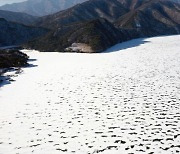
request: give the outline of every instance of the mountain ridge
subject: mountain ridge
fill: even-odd
[[[30,25],[34,23],[37,19],[37,17],[29,15],[29,14],[17,12],[8,11],[0,10],[0,18],[3,18],[7,20],[8,21],[19,23],[27,25]]]
[[[170,1],[166,1],[160,0],[161,1],[153,0],[141,7],[128,13],[123,16],[122,16],[116,21],[115,25],[121,28],[137,29],[139,32],[140,30],[143,35],[144,36],[150,36],[163,35],[175,34],[180,33],[180,4],[176,4]],[[148,7],[145,6],[148,5]],[[151,31],[148,30],[151,29]]]
[[[39,30],[48,29],[41,35],[37,35],[37,37],[27,39],[22,43],[26,43],[23,46],[27,48],[30,48],[42,51],[73,52],[86,52],[90,53],[99,52],[103,51],[119,42],[126,41],[134,38],[155,36],[162,35],[179,34],[180,30],[180,3],[174,2],[170,0],[103,0],[90,0],[83,3],[79,4],[67,9],[47,16],[41,17],[34,21],[32,25],[35,27],[44,27]],[[10,32],[6,34],[11,35],[11,28]],[[41,1],[42,0],[38,0],[37,3]]]
[[[117,43],[119,43],[127,40],[131,38],[132,38],[127,31],[120,30],[113,26],[114,25],[105,19],[101,18],[100,19],[96,19],[81,23],[75,23],[71,25],[67,25],[53,31],[52,31],[45,36],[39,39],[36,39],[27,43],[24,47],[26,48],[31,47],[38,50],[42,51],[46,51],[50,52],[54,51],[59,52],[64,52],[68,51],[73,52],[73,50],[67,50],[65,49],[69,47],[74,43],[81,43],[85,44],[90,47],[93,51],[84,51],[87,52],[100,52]],[[77,52],[81,52],[80,50]]]
[[[129,12],[130,7],[127,7],[127,4],[122,2],[121,0],[110,0],[112,1],[106,0],[89,0],[89,1],[76,5],[70,8],[63,11],[60,11],[54,14],[46,16],[39,18],[39,19],[36,24],[41,26],[50,28],[51,27],[56,27],[67,24],[72,24],[70,23],[76,22],[92,20],[98,18],[104,18],[109,21],[112,22],[113,22],[119,18],[121,16]],[[138,0],[137,5],[139,5],[143,3],[143,1],[142,0]],[[133,0],[127,0],[132,3]],[[82,17],[82,13],[83,11],[83,15]]]
[[[45,29],[44,28],[40,28],[36,27],[28,26],[22,24],[11,22],[8,21],[3,18],[0,18],[0,46],[5,46],[20,45],[30,40],[38,37],[43,35],[49,31]]]
[[[90,48],[94,50],[90,52],[100,52],[117,43],[131,39],[141,37],[147,37],[160,35],[179,34],[180,28],[180,4],[173,2],[169,0],[124,0],[91,0],[75,6],[64,11],[61,11],[52,15],[45,16],[40,18],[35,25],[39,25],[51,29],[51,32],[42,38],[25,45],[28,47],[32,47],[38,50],[47,51],[57,51],[61,52],[68,51],[65,49],[73,49],[75,43],[84,43]],[[87,27],[86,23],[91,23],[90,21],[96,22],[97,20],[104,23],[98,25],[94,24],[92,28],[88,30],[89,32],[86,31]],[[112,33],[113,30],[116,30],[115,36],[110,39],[114,40],[114,38],[118,39],[112,43],[107,39]],[[94,36],[99,38],[95,41],[96,47],[91,44]],[[110,27],[111,31],[108,31],[108,25],[112,25]],[[97,29],[103,29],[106,28],[105,32],[102,30],[98,31]],[[95,36],[90,32],[97,32]],[[105,48],[101,42],[107,45]],[[104,19],[107,22],[103,22]],[[67,50],[72,52],[72,50]]]
[[[29,14],[35,16],[44,16],[50,14],[52,14],[61,10],[64,10],[73,6],[79,3],[81,3],[88,0],[86,0],[52,0],[28,0],[23,2],[11,4],[7,4],[0,7],[0,10],[3,10],[17,12],[21,12]]]

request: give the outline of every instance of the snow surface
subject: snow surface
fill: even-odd
[[[31,67],[23,69],[23,73],[13,79],[17,80],[11,84],[3,86],[0,90],[0,154],[28,154],[32,153],[37,154],[94,154],[98,153],[103,154],[178,154],[180,150],[180,44],[180,35],[175,36],[157,37],[145,39],[138,39],[116,45],[104,53],[94,54],[62,53],[40,53],[35,51],[27,52],[31,59]]]

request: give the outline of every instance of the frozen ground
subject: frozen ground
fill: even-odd
[[[105,53],[97,54],[46,53],[28,52],[28,54],[31,58],[32,67],[24,69],[24,73],[13,79],[17,80],[11,84],[3,86],[0,90],[0,154],[28,154],[32,153],[39,154],[110,154],[175,154],[180,152],[180,44],[180,34],[179,36],[157,37],[143,40],[139,39],[120,44],[113,47]]]

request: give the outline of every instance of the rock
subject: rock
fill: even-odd
[[[26,65],[27,64],[28,56],[25,54],[17,50],[0,50],[0,69],[14,67],[21,67]]]

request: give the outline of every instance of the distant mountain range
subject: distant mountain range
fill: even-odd
[[[6,46],[17,45],[21,45],[21,44],[26,42],[30,40],[38,37],[43,35],[48,32],[47,31],[46,29],[42,28],[27,26],[26,26],[22,24],[6,21],[5,19],[1,18],[0,19],[0,46]]]
[[[51,14],[59,11],[64,10],[73,6],[79,3],[81,3],[86,1],[88,0],[27,0],[27,1],[19,3],[9,4],[4,5],[0,7],[0,10],[4,10],[16,12],[21,12],[29,14],[35,16],[43,16]]]
[[[37,17],[33,16],[30,15],[25,13],[15,12],[0,10],[0,18],[3,18],[7,20],[8,21],[19,23],[27,25],[29,25],[33,23],[37,20]]]
[[[36,34],[38,38],[33,37],[33,38],[26,39],[28,42],[24,44],[24,47],[36,49],[42,51],[54,51],[63,52],[67,51],[72,52],[100,52],[117,43],[135,38],[162,35],[180,34],[180,3],[175,2],[175,0],[89,0],[89,1],[78,4],[72,7],[62,11],[49,15],[37,18],[32,17],[32,19],[25,22],[29,22],[31,26],[28,28],[42,27],[37,29],[41,32]],[[73,0],[74,4],[80,2]],[[27,2],[34,1],[35,0],[30,0]],[[17,20],[15,16],[13,18]],[[3,17],[7,19],[8,21],[7,17]]]
[[[121,22],[125,22],[127,18],[134,16],[134,17],[140,12],[146,16],[142,19],[144,19],[148,17],[152,18],[146,21],[151,21],[151,19],[155,19],[160,22],[164,22],[161,20],[169,20],[167,21],[172,22],[175,24],[179,24],[179,18],[180,4],[175,3],[170,0],[110,0],[91,0],[75,6],[64,11],[61,11],[52,15],[47,15],[49,16],[42,17],[37,20],[35,25],[38,25],[44,27],[53,28],[57,28],[62,26],[65,25],[78,22],[82,22],[99,18],[103,18],[107,20],[112,23],[118,23],[118,21],[121,26]],[[127,20],[128,24],[131,24],[128,22]],[[82,14],[83,11],[83,16]],[[149,16],[152,15],[151,17]],[[156,16],[159,15],[158,17]],[[163,23],[166,24],[168,23]]]
[[[48,16],[42,17],[37,20],[34,25],[36,26],[38,25],[47,28],[51,29],[51,32],[39,39],[32,41],[27,44],[27,47],[31,47],[43,51],[66,51],[66,48],[70,46],[74,43],[83,43],[88,44],[92,48],[91,52],[98,52],[102,51],[116,43],[124,41],[132,38],[154,36],[160,35],[179,34],[180,32],[180,4],[174,2],[169,0],[103,0],[91,0],[75,6],[64,11],[59,12]],[[104,43],[107,46],[103,46]],[[113,40],[112,42],[109,40]]]
[[[90,0],[88,1],[70,8],[64,11],[61,11],[57,13],[40,18],[36,24],[45,27],[53,28],[57,27],[56,28],[60,26],[69,24],[77,22],[81,22],[95,19],[99,18],[103,18],[109,21],[109,22],[113,22],[115,21],[121,16],[129,12],[129,7],[130,6],[126,7],[126,3],[122,3],[124,2],[120,0]],[[144,0],[140,0],[138,1],[142,1]]]

